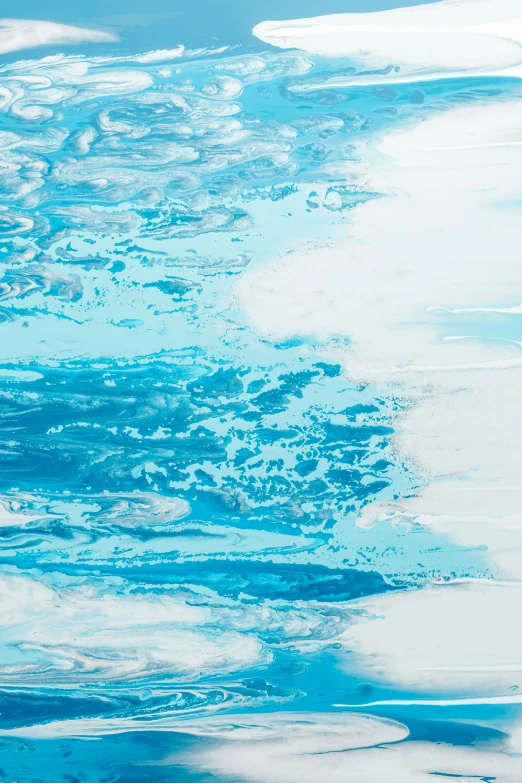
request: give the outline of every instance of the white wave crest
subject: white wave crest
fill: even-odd
[[[265,42],[283,48],[295,48],[313,53],[335,56],[348,56],[358,63],[373,67],[395,66],[400,69],[400,74],[414,73],[423,74],[458,71],[468,72],[511,68],[522,64],[522,10],[518,0],[444,0],[440,2],[376,12],[339,14],[285,21],[264,21],[254,27],[253,34]],[[396,77],[397,73],[392,69],[386,76]]]

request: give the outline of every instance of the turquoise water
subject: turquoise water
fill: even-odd
[[[246,51],[266,51],[267,47],[252,35],[252,28],[261,21],[315,16],[328,13],[358,12],[372,10],[385,10],[398,6],[404,7],[416,4],[411,0],[352,0],[329,0],[327,4],[318,0],[286,0],[282,2],[275,0],[245,0],[241,3],[236,0],[194,0],[190,5],[180,0],[150,0],[146,3],[140,0],[93,0],[79,8],[77,4],[59,0],[47,0],[44,15],[39,0],[27,0],[14,11],[2,3],[2,16],[26,19],[38,19],[111,31],[121,38],[119,42],[108,44],[83,44],[67,49],[75,53],[94,55],[118,53],[134,54],[155,49],[171,48],[179,44],[192,48],[230,46]],[[48,53],[54,54],[60,48],[27,49],[23,56],[41,56]],[[7,56],[8,60],[21,59],[16,53]]]
[[[361,597],[421,587],[433,579],[494,576],[483,547],[465,548],[410,523],[362,528],[356,524],[361,511],[372,502],[392,503],[415,492],[424,479],[393,447],[399,415],[409,404],[396,388],[351,383],[331,354],[347,338],[313,338],[276,343],[256,334],[234,296],[241,277],[299,242],[340,238],[363,203],[392,196],[353,184],[344,173],[356,154],[381,133],[422,111],[464,104],[519,89],[503,80],[438,81],[411,87],[319,89],[329,75],[354,73],[351,63],[270,50],[246,37],[246,29],[277,11],[286,17],[347,9],[310,2],[222,13],[210,6],[164,11],[164,4],[148,4],[145,21],[134,20],[122,45],[92,45],[55,57],[45,50],[9,57],[0,70],[0,84],[13,98],[1,114],[0,391],[0,521],[0,728],[21,736],[3,736],[1,767],[6,779],[21,781],[108,781],[221,780],[220,774],[190,768],[176,757],[215,741],[153,730],[163,722],[238,712],[309,710],[334,713],[339,702],[357,705],[386,697],[412,696],[378,685],[343,663],[336,637],[348,625]],[[374,711],[404,721],[414,737],[466,746],[498,735],[470,721],[503,714],[501,707],[456,709],[449,722],[439,708]],[[471,317],[458,327],[468,335],[517,339],[518,317]],[[179,57],[149,62],[142,52],[182,43],[188,47]],[[29,727],[69,724],[59,739],[28,739]],[[74,738],[74,721],[97,719],[96,741]],[[88,20],[124,12],[118,4],[90,4]],[[452,315],[426,314],[445,335],[455,335]],[[55,21],[82,21],[71,4],[48,15]],[[107,734],[112,721],[129,733]],[[312,79],[318,90],[299,92]],[[136,2],[125,13],[143,14]],[[220,53],[209,47],[239,46]],[[25,16],[39,12],[27,2]]]

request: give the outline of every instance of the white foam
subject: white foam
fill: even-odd
[[[307,719],[307,714],[289,715],[288,723],[280,721],[276,738],[269,736],[244,742],[230,741],[198,748],[197,755],[187,752],[181,761],[200,770],[209,770],[227,779],[238,779],[260,783],[315,783],[320,780],[335,783],[374,783],[383,779],[388,783],[432,783],[434,774],[445,775],[456,778],[463,783],[493,775],[504,783],[516,783],[519,779],[519,757],[509,754],[517,751],[520,744],[520,732],[514,733],[511,742],[497,748],[490,746],[454,747],[448,744],[401,740],[408,731],[401,724],[360,714],[348,716],[309,714],[310,729],[317,722],[317,731],[299,732],[299,722]]]
[[[168,674],[193,678],[205,672],[230,671],[270,659],[258,638],[230,627],[216,634],[209,611],[206,607],[193,606],[175,591],[161,596],[112,590],[95,585],[85,586],[69,585],[63,588],[49,586],[35,579],[4,574],[0,579],[0,648],[1,652],[0,681],[13,686],[31,682],[33,686],[94,681],[122,681],[140,676]]]
[[[397,421],[396,448],[409,460],[425,483],[412,498],[365,507],[360,525],[410,523],[428,528],[465,547],[482,548],[481,557],[506,580],[504,585],[479,582],[439,586],[412,593],[394,594],[364,602],[368,619],[351,627],[344,636],[345,647],[356,652],[360,675],[439,701],[472,700],[468,703],[512,704],[522,683],[520,660],[522,637],[516,618],[521,596],[520,584],[508,582],[522,577],[522,516],[520,510],[520,451],[522,420],[520,416],[521,350],[511,331],[522,297],[518,248],[522,247],[522,225],[518,216],[519,184],[514,174],[521,166],[522,103],[519,99],[494,99],[434,113],[421,109],[416,122],[395,129],[366,152],[368,162],[359,177],[373,190],[394,196],[369,202],[352,212],[346,241],[299,247],[260,270],[249,268],[238,287],[238,297],[256,331],[276,341],[302,334],[328,340],[336,335],[350,338],[350,349],[331,349],[351,378],[400,385],[404,395],[415,403]],[[469,318],[489,318],[497,312],[505,321],[505,339],[483,339],[484,329],[474,338]],[[451,773],[485,775],[487,770],[467,763],[431,768]],[[410,777],[386,768],[387,781],[430,780],[418,771]],[[502,780],[518,780],[514,771],[503,771],[501,758],[488,767]],[[427,763],[435,751],[424,747],[422,759]],[[366,771],[357,781],[380,779]],[[451,335],[460,339],[444,339],[451,317]],[[412,758],[403,759],[406,772]]]
[[[338,355],[352,378],[403,384],[404,394],[417,402],[398,422],[397,446],[427,482],[425,489],[385,514],[390,522],[408,518],[450,536],[463,546],[488,546],[490,563],[512,578],[522,575],[522,529],[517,495],[509,489],[520,484],[519,469],[522,420],[519,414],[519,389],[522,381],[521,346],[514,340],[486,340],[472,337],[469,326],[459,335],[459,319],[469,312],[512,311],[522,299],[517,248],[522,246],[522,226],[517,214],[518,182],[512,174],[522,163],[522,149],[495,143],[517,140],[522,126],[522,100],[499,100],[417,116],[423,121],[402,127],[377,142],[363,174],[372,190],[393,193],[393,197],[371,201],[352,212],[349,241],[298,248],[260,270],[247,270],[238,288],[238,298],[257,332],[278,341],[300,334],[327,339],[339,335],[350,338],[351,349]],[[439,318],[441,310],[454,314],[452,334],[466,339],[444,339]],[[365,509],[364,525],[369,523],[373,509]]]
[[[213,737],[241,742],[251,740],[258,742],[277,741],[283,736],[286,744],[279,744],[280,752],[284,754],[301,751],[305,746],[308,753],[317,753],[347,750],[378,745],[382,742],[397,742],[406,738],[409,733],[405,726],[395,721],[363,714],[343,713],[281,712],[270,713],[220,715],[207,719],[184,722],[183,729],[195,735]]]
[[[366,600],[360,605],[369,612],[341,635],[340,640],[345,647],[358,655],[364,675],[375,681],[390,682],[421,694],[440,693],[456,698],[471,698],[498,697],[509,702],[522,685],[522,662],[519,657],[522,646],[522,629],[513,616],[513,609],[522,600],[522,586],[500,584],[490,581],[475,581],[457,584],[439,585],[421,590],[387,595]]]
[[[141,55],[138,55],[133,59],[137,62],[146,64],[171,60],[176,59],[183,55],[185,48],[183,45],[179,45],[175,48],[171,49],[153,50]]]
[[[15,729],[0,730],[0,736],[19,736],[39,738],[84,736],[97,736],[141,729],[175,732],[222,740],[232,741],[232,745],[253,742],[256,748],[275,742],[275,755],[285,755],[306,749],[308,753],[338,752],[376,746],[383,742],[392,743],[399,742],[409,736],[408,728],[396,721],[359,713],[344,712],[324,713],[302,712],[271,712],[273,713],[227,714],[193,719],[181,718],[175,714],[151,720],[150,716],[145,719],[135,718],[91,718],[51,722]],[[176,754],[178,763],[181,758]]]
[[[514,706],[522,704],[522,695],[514,696],[506,696],[458,698],[450,699],[446,698],[426,699],[392,699],[378,700],[361,704],[350,704],[340,703],[332,706],[345,709],[348,708],[365,709],[369,710],[384,706],[389,707],[399,706],[404,707],[416,706],[425,707],[457,707],[470,706],[474,707],[487,705],[508,706]]]
[[[89,29],[40,20],[1,18],[0,23],[0,55],[20,50],[42,46],[57,45],[71,45],[90,42],[95,43],[100,42],[110,42],[118,40],[117,36],[106,31]]]
[[[522,64],[522,11],[517,0],[443,0],[441,2],[377,12],[339,14],[286,21],[266,21],[254,26],[253,34],[265,42],[283,48],[296,48],[319,54],[350,57],[354,62],[374,67],[392,66],[399,67],[401,76],[410,73],[421,74],[501,70]]]
[[[44,376],[40,373],[33,371],[24,370],[6,369],[2,368],[0,371],[0,380],[11,382],[34,382],[42,379]]]
[[[197,720],[180,720],[174,716],[157,720],[99,719],[83,719],[42,724],[27,728],[2,730],[0,736],[35,737],[87,737],[137,730],[141,728],[177,732],[212,738],[214,742],[198,746],[196,753],[190,747],[158,761],[159,765],[179,764],[198,771],[217,774],[226,779],[251,781],[255,783],[315,783],[326,780],[336,783],[374,783],[378,780],[385,780],[389,783],[432,783],[434,773],[455,777],[462,783],[469,783],[489,776],[507,783],[518,783],[520,758],[516,755],[521,747],[521,729],[517,725],[505,742],[498,746],[475,744],[469,747],[456,747],[442,743],[410,741],[408,729],[397,721],[359,713],[283,713],[233,714]]]

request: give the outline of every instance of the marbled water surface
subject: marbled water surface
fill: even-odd
[[[170,7],[135,2],[126,9],[56,4],[53,9],[2,10],[0,106],[0,775],[18,783],[168,781],[401,783],[442,779],[516,782],[522,779],[520,583],[522,567],[518,390],[522,340],[519,263],[520,157],[522,17],[507,0],[494,7],[482,0],[403,9],[396,27],[390,5],[234,3]],[[264,20],[381,10],[363,25],[361,14],[290,22]],[[416,41],[424,15],[431,40],[404,49],[405,28]],[[354,42],[351,24],[364,26],[364,51]]]

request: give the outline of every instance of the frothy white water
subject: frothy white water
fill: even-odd
[[[522,577],[522,528],[518,493],[522,420],[519,414],[522,353],[513,322],[505,320],[501,337],[488,337],[487,323],[475,320],[495,315],[516,319],[522,297],[518,248],[522,245],[522,228],[518,214],[519,182],[514,175],[521,163],[522,101],[492,99],[476,105],[417,115],[421,119],[377,141],[364,176],[372,189],[392,196],[360,206],[354,214],[347,241],[297,248],[263,270],[247,272],[238,289],[238,297],[257,331],[276,341],[303,334],[324,340],[340,335],[350,339],[350,349],[335,349],[350,376],[364,381],[400,384],[403,395],[414,403],[398,422],[397,448],[425,479],[425,486],[413,497],[388,505],[367,506],[360,524],[411,522],[447,536],[462,546],[487,548],[490,565],[507,580]],[[521,639],[515,628],[514,609],[519,603],[518,588],[478,583],[390,596],[366,606],[377,618],[348,631],[348,646],[360,652],[362,671],[382,681],[434,693],[451,693],[472,696],[505,695],[519,684]]]
[[[299,333],[322,338],[340,334],[351,338],[351,349],[340,356],[350,376],[368,381],[401,383],[405,394],[416,401],[399,423],[398,447],[422,471],[428,485],[417,495],[387,513],[390,521],[407,517],[451,536],[465,546],[488,546],[493,564],[511,578],[522,574],[522,535],[517,494],[510,490],[519,484],[519,446],[522,436],[518,391],[522,377],[521,348],[507,330],[506,339],[476,339],[467,323],[459,335],[459,320],[471,310],[516,309],[522,299],[517,248],[522,244],[522,231],[516,208],[518,183],[512,174],[521,163],[522,149],[499,144],[520,136],[522,101],[515,100],[447,110],[380,140],[367,174],[373,189],[393,193],[393,197],[372,202],[357,208],[347,242],[300,248],[260,270],[246,273],[237,294],[256,330],[278,341]],[[440,310],[453,311],[452,330],[464,339],[444,339]],[[493,143],[488,147],[470,148],[469,141]],[[371,523],[372,507],[365,510],[364,524]]]
[[[190,605],[181,595],[146,595],[130,591],[117,594],[94,586],[74,585],[62,589],[50,587],[36,580],[10,575],[0,577],[0,649],[2,653],[0,680],[4,685],[63,685],[69,683],[123,681],[140,677],[175,674],[179,677],[199,677],[206,671],[230,671],[270,659],[254,635],[233,630],[219,634],[211,627],[212,619],[207,608]]]
[[[275,743],[275,756],[302,752],[305,747],[308,753],[334,752],[374,746],[383,742],[391,743],[400,741],[408,737],[409,731],[404,725],[395,721],[363,714],[355,714],[348,712],[324,713],[301,712],[268,713],[219,715],[198,719],[179,719],[178,715],[154,720],[126,719],[81,719],[70,721],[58,721],[15,730],[1,730],[0,736],[11,735],[29,737],[89,736],[132,731],[145,728],[163,731],[171,731],[222,740],[232,740],[233,744],[254,741],[258,748],[265,743]]]
[[[159,721],[81,719],[73,721],[54,722],[25,729],[1,731],[1,737],[10,735],[39,738],[67,736],[90,736],[149,728],[211,738],[213,742],[199,747],[196,754],[189,748],[156,762],[162,766],[181,763],[188,768],[215,773],[224,777],[261,783],[315,783],[319,780],[330,780],[334,783],[371,783],[382,778],[393,783],[431,783],[434,772],[468,781],[493,774],[504,783],[518,782],[519,758],[509,754],[520,750],[520,729],[517,725],[503,743],[497,746],[477,744],[471,747],[456,747],[440,743],[408,741],[409,732],[406,726],[394,720],[358,713],[280,712],[282,713],[234,714],[194,720],[163,719]]]
[[[517,0],[444,0],[436,3],[369,13],[349,13],[286,21],[264,21],[254,27],[253,34],[267,43],[284,48],[294,48],[325,55],[348,56],[356,62],[369,66],[385,67],[390,66],[399,67],[401,75],[411,73],[424,74],[460,71],[467,72],[507,69],[522,63],[522,10]],[[398,76],[393,70],[389,76]]]
[[[315,783],[319,780],[327,780],[336,783],[374,783],[378,780],[385,780],[389,783],[431,783],[434,774],[453,776],[464,782],[492,774],[505,783],[514,783],[518,778],[518,759],[503,752],[505,747],[455,747],[443,744],[414,741],[402,742],[409,735],[406,727],[394,721],[362,715],[327,715],[289,713],[277,721],[277,736],[256,733],[243,726],[244,741],[224,741],[215,746],[206,748],[195,757],[188,754],[187,762],[201,769],[208,769],[225,777],[261,783]],[[510,745],[516,747],[519,742],[518,735],[514,734]]]
[[[389,595],[365,601],[363,605],[374,619],[370,621],[365,617],[342,634],[341,641],[346,647],[362,656],[364,670],[373,680],[395,683],[409,690],[428,693],[449,693],[462,697],[485,694],[512,698],[522,684],[522,661],[519,656],[522,645],[522,629],[513,619],[513,607],[518,605],[522,596],[522,587],[518,584],[510,585],[478,580],[467,583],[440,585],[424,590]]]
[[[2,18],[0,22],[0,54],[36,47],[58,44],[69,45],[91,42],[109,42],[118,40],[117,36],[106,31],[89,29],[52,22],[37,20]]]

